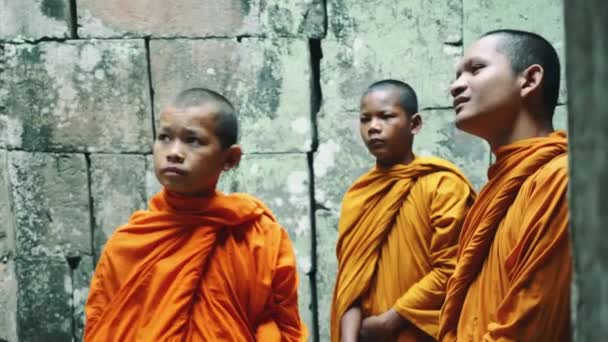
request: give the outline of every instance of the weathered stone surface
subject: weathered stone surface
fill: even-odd
[[[317,281],[321,340],[327,340],[329,307],[337,268],[336,264],[335,247],[337,236],[337,225],[342,198],[347,189],[354,180],[374,165],[374,160],[362,142],[358,132],[359,113],[348,113],[319,118],[320,132],[324,138],[314,159],[316,201],[324,209],[316,211],[317,227],[317,262],[318,266]],[[420,134],[415,138],[414,150],[417,155],[432,155],[444,158],[458,165],[478,190],[486,180],[486,173],[489,163],[489,148],[482,140],[466,134],[455,128],[453,110],[431,110],[422,112],[423,128]]]
[[[0,259],[0,341],[17,341],[17,278],[16,278],[14,261],[7,256],[1,256]]]
[[[146,199],[148,200],[161,190],[161,185],[158,181],[155,175],[153,159],[153,155],[146,155],[146,172],[145,177]]]
[[[0,150],[0,218],[3,218],[0,222],[0,259],[11,257],[14,255],[15,249],[14,222],[14,218],[11,207],[9,191],[10,191],[10,187],[8,177],[8,154],[6,150]]]
[[[211,0],[141,1],[113,0],[106,1],[84,0],[77,0],[78,10],[79,34],[83,37],[111,37],[134,36],[173,37],[233,37],[245,35],[249,36],[318,37],[323,36],[324,26],[324,8],[322,0],[237,0],[215,1]]]
[[[155,94],[156,118],[163,107],[169,103],[177,93],[191,87],[206,87],[220,92],[235,104],[240,115],[239,120],[242,133],[241,143],[246,153],[255,152],[295,152],[308,151],[311,145],[310,100],[310,82],[311,74],[307,42],[303,40],[275,40],[243,39],[240,43],[233,40],[181,40],[154,40],[150,42],[152,70],[152,77]]]
[[[68,154],[34,153],[13,151],[9,153],[9,177],[12,187],[13,210],[16,220],[15,231],[16,229],[17,255],[41,257],[91,254],[91,232],[86,163],[84,155]]]
[[[556,108],[553,119],[553,124],[555,129],[562,129],[567,130],[568,128],[568,109],[566,105],[560,105],[556,107]]]
[[[0,143],[0,148],[5,148],[7,141],[7,137],[5,132],[7,132],[7,124],[6,119],[7,117],[5,113],[6,109],[6,103],[9,96],[8,88],[6,84],[5,77],[6,65],[5,58],[5,49],[6,44],[0,44],[0,134]]]
[[[9,123],[7,119],[8,117],[6,114],[6,106],[8,99],[11,95],[8,90],[8,86],[6,80],[6,71],[7,67],[6,62],[6,48],[7,44],[0,44],[0,148],[5,149],[9,141],[9,136],[14,136],[15,132],[10,132]]]
[[[95,154],[91,156],[91,195],[93,199],[93,214],[95,221],[93,233],[93,246],[98,257],[106,241],[117,227],[126,223],[133,212],[146,207],[146,186],[145,179],[146,173],[145,156],[141,155]]]
[[[32,259],[26,258],[17,261],[17,275],[19,284],[18,319],[20,341],[80,341],[84,324],[84,306],[88,293],[88,288],[93,269],[93,264],[91,256],[81,256],[77,267],[72,271],[66,259],[60,258]]]
[[[300,312],[309,329],[313,327],[311,307],[312,302],[309,273],[312,265],[312,239],[310,223],[311,216],[309,190],[309,172],[306,154],[285,154],[283,155],[245,155],[238,168],[223,175],[218,188],[226,192],[246,192],[259,198],[272,210],[280,224],[288,231],[294,247],[300,279],[299,290],[299,300]]]
[[[486,142],[481,139],[466,133],[456,128],[454,123],[455,115],[452,110],[430,110],[422,112],[423,122],[423,130],[416,136],[414,144],[414,152],[422,156],[426,156],[431,155],[440,157],[452,162],[459,167],[475,187],[478,191],[487,182],[487,171],[489,164],[490,149]]]
[[[13,216],[10,203],[8,175],[7,168],[8,163],[7,151],[0,149],[0,219],[0,259],[0,340],[12,341],[16,341],[16,321],[17,285],[14,268],[14,257],[15,249]]]
[[[95,41],[42,42],[36,45],[24,44],[20,45],[6,44],[4,54],[5,70],[2,76],[8,92],[4,112],[0,111],[0,135],[5,136],[6,144],[10,147],[41,151],[140,152],[149,151],[152,126],[145,48],[143,40],[107,40]]]
[[[569,198],[574,266],[573,297],[571,302],[574,340],[579,342],[584,341],[599,341],[605,339],[608,334],[608,241],[605,237],[608,218],[608,161],[606,157],[608,142],[608,117],[606,113],[608,102],[608,30],[606,23],[608,16],[608,2],[601,0],[577,1],[565,0],[567,70],[569,95],[568,104],[569,116],[570,168],[570,189]]]
[[[335,116],[337,112],[358,110],[360,95],[370,83],[386,78],[397,78],[409,83],[417,92],[421,108],[451,105],[448,89],[454,77],[454,66],[462,51],[461,46],[453,46],[461,41],[460,1],[452,0],[438,3],[425,1],[348,1],[341,0],[328,2],[328,10],[330,38],[322,41],[323,57],[321,64],[321,84],[323,91],[323,112]]]
[[[46,37],[51,38],[65,38],[69,37],[70,31],[70,13],[69,0],[29,0],[9,1],[0,2],[0,40],[9,40],[28,39],[32,40]]]
[[[463,0],[464,16],[463,32],[465,49],[471,45],[483,33],[497,29],[519,29],[533,32],[541,35],[554,45],[559,55],[562,66],[562,79],[560,91],[560,102],[565,102],[567,96],[566,92],[564,48],[564,23],[563,0],[555,0],[525,1],[510,2],[479,0]]]
[[[338,235],[337,222],[340,213],[335,209],[331,210],[317,210],[315,214],[316,218],[317,264],[316,280],[318,309],[319,331],[320,341],[330,341],[331,306],[337,270],[336,243]]]
[[[456,43],[460,38],[460,20],[458,15],[462,10],[461,1],[451,0],[441,4],[430,4],[422,0],[394,3],[387,3],[380,0],[363,1],[359,0],[353,1],[338,0],[328,2],[329,33],[334,37],[346,37],[363,33],[367,35],[378,34],[384,40],[387,34],[399,33],[393,41],[403,43],[403,34],[414,29],[421,34],[423,30],[436,30],[434,31],[425,31],[426,35],[418,37],[411,37],[422,39],[417,43],[425,43],[429,36],[440,34],[447,42]]]

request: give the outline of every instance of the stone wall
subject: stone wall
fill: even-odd
[[[311,332],[311,341],[327,341],[330,303],[336,267],[335,246],[340,199],[350,183],[374,163],[358,138],[357,115],[359,96],[369,83],[382,78],[400,78],[412,84],[419,94],[425,127],[414,143],[418,155],[434,154],[452,160],[464,170],[478,188],[483,184],[491,155],[485,143],[455,129],[448,88],[454,77],[454,65],[466,47],[483,31],[503,27],[534,30],[549,37],[563,56],[563,25],[561,0],[503,2],[482,0],[407,1],[355,0],[212,0],[140,1],[114,0],[7,0],[0,3],[0,341],[68,341],[81,335],[88,282],[101,249],[112,231],[159,189],[152,171],[150,152],[159,111],[173,94],[190,86],[206,86],[226,94],[239,107],[245,156],[239,168],[223,177],[220,187],[226,191],[247,191],[261,197],[277,215],[295,243],[300,280],[300,310]],[[566,127],[566,109],[562,104],[557,111],[556,126]]]

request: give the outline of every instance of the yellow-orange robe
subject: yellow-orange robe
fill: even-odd
[[[407,165],[397,165],[387,170],[375,168],[362,176],[351,186],[344,198],[340,220],[337,253],[339,267],[332,305],[331,331],[332,341],[340,341],[340,321],[344,313],[357,300],[361,300],[363,317],[380,314],[393,308],[412,324],[400,332],[399,341],[419,341],[434,340],[438,327],[438,314],[444,299],[445,286],[455,264],[456,248],[461,225],[474,197],[472,186],[455,166],[441,159],[429,157],[419,157]]]
[[[286,231],[277,223],[271,213],[259,200],[244,194],[226,195],[218,192],[207,198],[189,198],[170,193],[164,189],[150,200],[148,211],[136,211],[127,224],[117,229],[106,245],[96,268],[86,306],[85,341],[98,342],[123,341],[248,341],[267,340],[298,341],[305,340],[306,330],[299,316],[297,304],[297,278],[294,253]]]
[[[453,276],[448,283],[448,291],[441,317],[440,338],[445,341],[570,341],[569,306],[571,267],[571,253],[568,230],[569,221],[567,199],[568,174],[567,169],[567,141],[564,132],[559,131],[548,137],[527,139],[499,148],[495,151],[497,159],[489,171],[489,182],[483,189],[465,222],[459,244],[458,263]]]

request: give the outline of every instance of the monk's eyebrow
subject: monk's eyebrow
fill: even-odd
[[[166,126],[161,126],[159,127],[159,131],[160,131],[164,133],[169,132],[171,131],[170,127]]]
[[[193,135],[200,136],[204,136],[204,131],[195,129],[187,128],[183,130],[186,135]]]

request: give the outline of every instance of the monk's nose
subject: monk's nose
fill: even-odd
[[[368,134],[376,133],[380,133],[382,130],[382,124],[378,118],[372,118],[370,122],[368,130]]]
[[[167,154],[167,161],[171,162],[172,163],[182,163],[184,160],[185,156],[182,150],[179,145],[180,144],[176,142],[171,145]]]
[[[466,89],[467,85],[463,75],[462,75],[456,79],[452,84],[450,88],[450,93],[454,98],[461,94]]]

